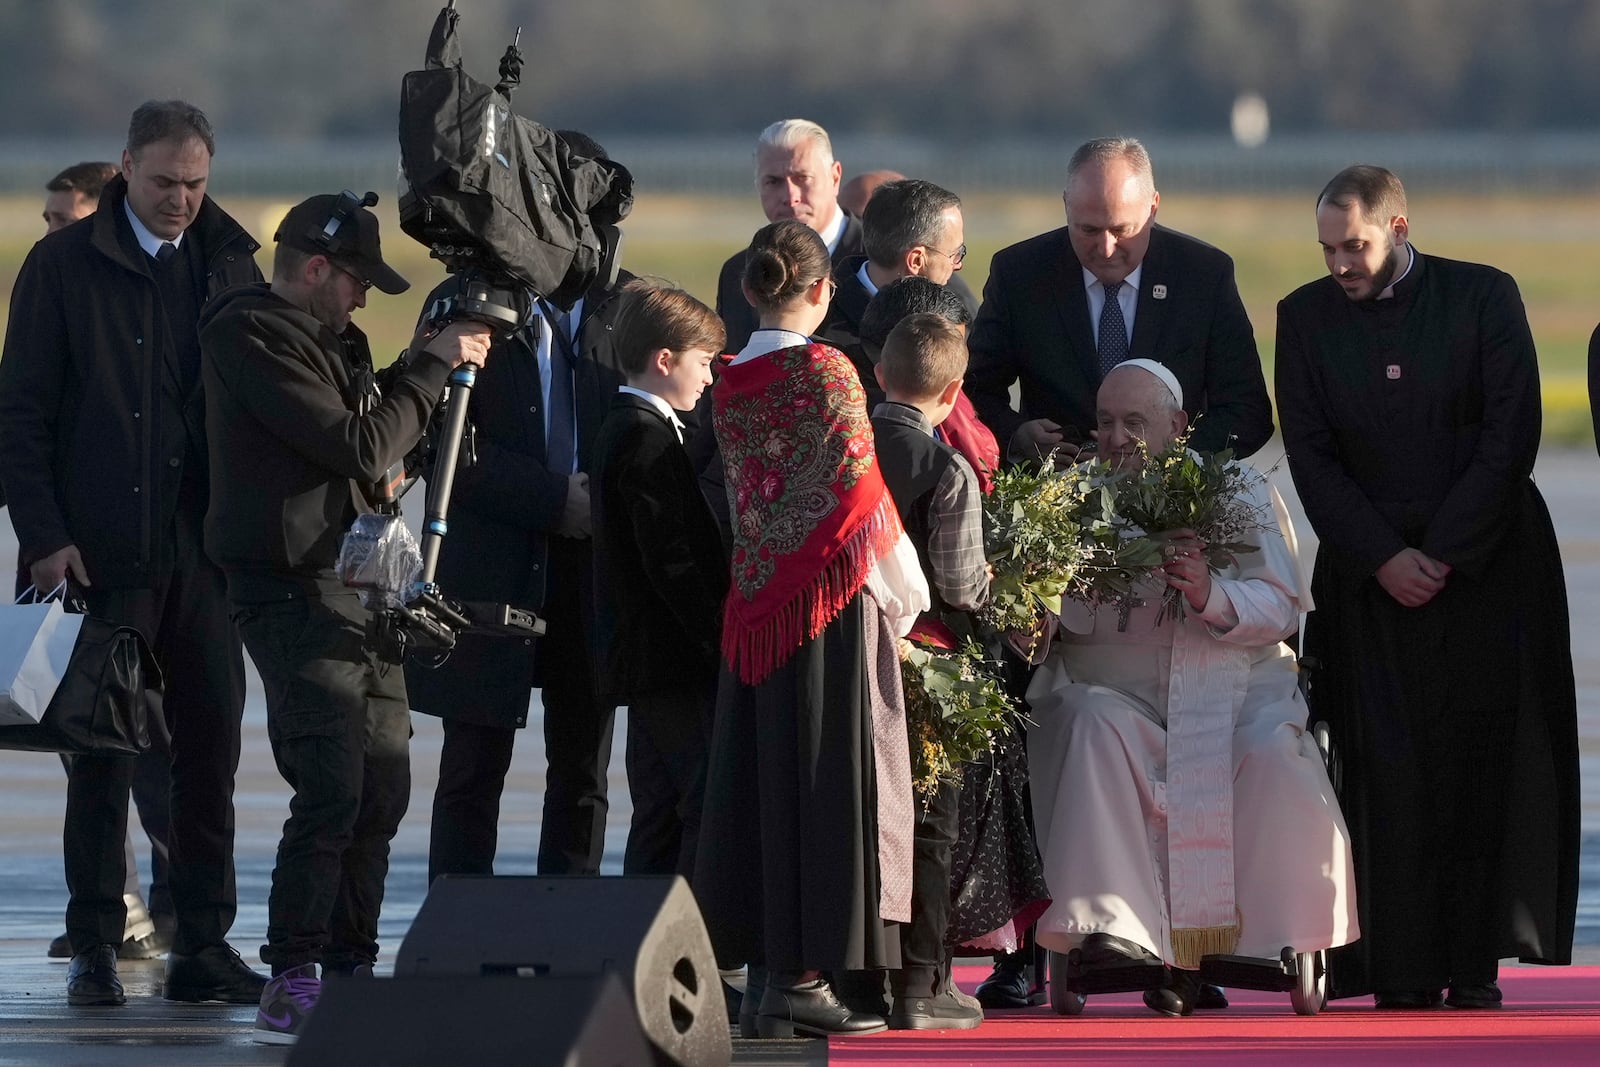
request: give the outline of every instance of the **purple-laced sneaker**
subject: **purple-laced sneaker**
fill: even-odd
[[[317,975],[316,965],[308,963],[292,969],[270,980],[264,989],[257,1015],[253,1037],[256,1042],[270,1044],[293,1044],[297,1039],[300,1028],[316,1004],[322,984]]]

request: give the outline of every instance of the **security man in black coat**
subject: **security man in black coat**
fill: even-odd
[[[470,397],[469,419],[474,429],[475,463],[458,469],[437,571],[438,584],[451,596],[466,601],[506,602],[535,612],[546,621],[547,633],[539,639],[464,634],[442,668],[407,663],[407,680],[414,710],[444,718],[444,736],[430,840],[430,880],[440,874],[492,874],[501,796],[518,729],[527,724],[532,689],[540,689],[548,767],[538,857],[539,874],[592,874],[598,871],[604,845],[609,764],[616,706],[599,697],[594,664],[591,528],[588,474],[595,436],[623,377],[613,354],[613,335],[625,272],[614,288],[594,288],[569,312],[541,306],[511,338],[498,342]],[[431,305],[452,283],[446,282],[427,302]]]
[[[106,186],[93,217],[42,239],[29,254],[15,283],[0,375],[0,470],[25,565],[35,586],[48,591],[67,578],[82,586],[91,614],[135,626],[151,642],[165,679],[164,709],[172,739],[171,893],[178,921],[163,992],[168,1000],[255,1003],[266,980],[248,968],[225,941],[236,913],[233,794],[245,689],[239,636],[228,616],[221,573],[202,550],[201,525],[210,495],[197,322],[204,304],[228,285],[261,280],[252,256],[259,245],[205,194],[215,139],[201,111],[181,101],[147,102],[134,112],[119,175]],[[134,760],[85,756],[72,761],[63,845],[68,889],[67,932],[75,952],[67,976],[70,1003],[119,1004],[124,998],[114,955],[124,930],[122,853]]]
[[[430,879],[441,874],[492,874],[501,796],[518,729],[526,725],[532,689],[540,688],[547,769],[537,867],[540,874],[594,874],[603,854],[615,705],[598,695],[592,638],[594,625],[589,477],[594,441],[613,397],[624,380],[614,349],[614,330],[628,273],[623,271],[613,286],[595,285],[568,311],[538,301],[525,325],[497,344],[472,393],[468,416],[475,430],[476,461],[458,469],[437,571],[438,584],[452,597],[467,601],[507,602],[535,612],[548,624],[543,638],[465,636],[438,670],[409,663],[406,674],[413,709],[445,719],[430,845]],[[604,149],[576,131],[557,131],[574,151],[590,158],[607,159]],[[427,298],[429,307],[455,284],[448,281]]]

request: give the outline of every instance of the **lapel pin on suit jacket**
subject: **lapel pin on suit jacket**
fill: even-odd
[[[1153,284],[1151,291],[1152,299],[1163,300],[1167,297],[1168,290],[1166,284]]]

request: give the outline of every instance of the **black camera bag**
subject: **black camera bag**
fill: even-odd
[[[570,308],[606,270],[614,270],[615,225],[632,210],[632,177],[621,164],[577,156],[548,128],[512,112],[508,89],[481,84],[462,69],[456,12],[449,6],[441,11],[430,36],[425,68],[403,77],[399,129],[401,152],[400,226],[404,232],[430,247],[453,269],[480,269],[529,288],[559,307]]]

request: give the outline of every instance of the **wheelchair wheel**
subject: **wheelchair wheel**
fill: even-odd
[[[1086,999],[1084,995],[1068,988],[1067,980],[1068,958],[1066,954],[1050,951],[1048,955],[1048,981],[1049,1001],[1052,1008],[1058,1015],[1075,1016],[1083,1012]]]
[[[1321,952],[1303,952],[1295,955],[1298,974],[1296,986],[1291,990],[1291,1003],[1296,1013],[1305,1016],[1316,1015],[1327,1003],[1327,980],[1325,964],[1325,954]]]

